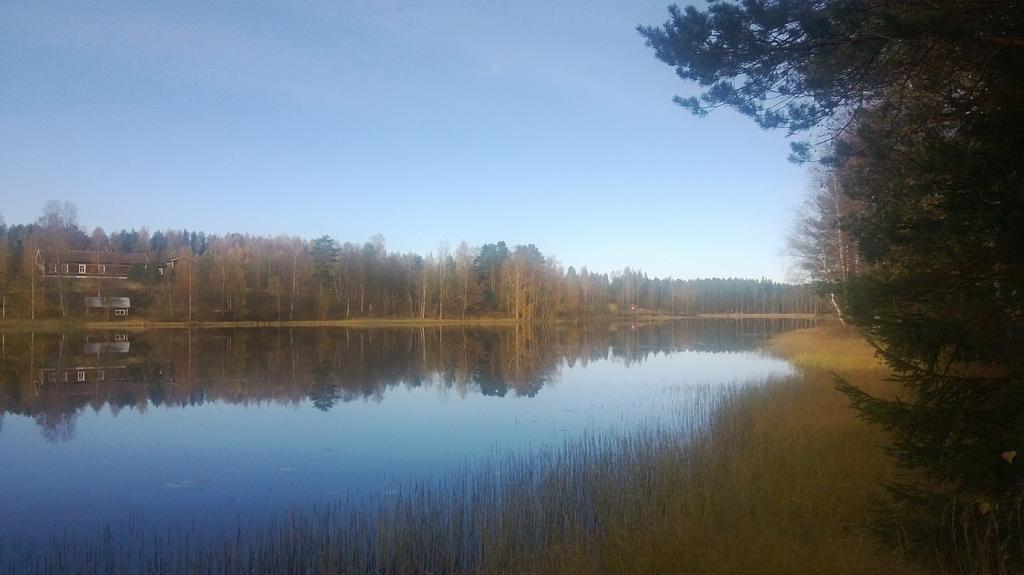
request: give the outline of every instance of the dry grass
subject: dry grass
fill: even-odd
[[[891,478],[894,467],[878,446],[885,441],[884,435],[857,419],[843,396],[833,389],[831,371],[875,392],[887,392],[886,370],[874,357],[873,348],[853,333],[837,328],[817,328],[786,333],[773,340],[771,349],[804,368],[802,376],[752,390],[739,390],[718,405],[707,431],[683,447],[650,441],[636,463],[638,475],[649,474],[648,484],[634,477],[617,501],[611,492],[604,494],[601,520],[605,528],[598,542],[569,541],[569,551],[553,564],[549,572],[684,573],[911,573],[925,572],[896,553],[879,545],[867,527],[875,503],[884,493],[879,484]],[[597,482],[599,492],[623,488],[620,482]]]
[[[844,376],[855,376],[870,383],[879,383],[888,373],[888,369],[880,359],[876,358],[874,348],[863,339],[855,329],[834,324],[828,326],[787,332],[775,337],[770,343],[770,349],[799,367],[813,370],[838,373]]]
[[[247,573],[303,572],[370,573],[716,573],[772,574],[847,573],[907,574],[924,572],[877,543],[867,528],[873,500],[883,495],[879,484],[891,477],[891,464],[878,447],[884,438],[854,417],[843,396],[833,390],[828,368],[865,386],[884,387],[883,374],[866,343],[833,330],[807,330],[783,335],[774,342],[772,349],[809,368],[799,376],[754,387],[679,390],[676,424],[643,426],[623,434],[584,437],[553,451],[503,457],[437,483],[416,485],[368,504],[342,502],[325,508],[300,510],[220,536],[193,532],[156,540],[140,531],[120,534],[116,545],[101,537],[94,541],[59,541],[47,551],[8,553],[9,567],[37,571]]]

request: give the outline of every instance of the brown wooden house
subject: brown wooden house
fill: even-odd
[[[145,270],[150,264],[148,255],[143,253],[123,253],[100,251],[74,250],[60,251],[38,250],[36,256],[36,265],[46,277],[127,279],[133,266],[140,266]]]
[[[104,314],[111,313],[116,317],[127,317],[131,306],[130,298],[118,296],[91,296],[85,298],[84,303],[87,315],[97,310]]]

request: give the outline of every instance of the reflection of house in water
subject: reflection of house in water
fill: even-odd
[[[42,383],[83,383],[113,381],[126,381],[131,379],[128,367],[123,365],[119,366],[112,365],[102,366],[92,366],[83,365],[79,366],[52,368],[44,368],[40,370]]]
[[[65,354],[62,346],[55,361],[51,360],[49,366],[40,369],[39,382],[45,384],[70,384],[129,381],[133,378],[132,365],[139,365],[142,360],[130,356],[131,346],[127,333],[106,334],[100,341],[92,341],[88,336],[83,345],[81,354]]]
[[[149,357],[149,348],[144,339],[132,342],[127,332],[91,332],[63,334],[43,333],[27,333],[16,337],[6,334],[6,371],[0,374],[0,413],[13,413],[34,418],[47,439],[53,441],[66,441],[74,436],[76,418],[87,406],[97,411],[107,405],[115,414],[119,409],[140,407],[144,409],[152,387],[159,384],[163,376],[159,364]],[[12,346],[18,353],[10,353]]]
[[[128,341],[128,334],[114,334],[113,338],[109,341],[97,342],[91,342],[87,340],[85,343],[85,353],[91,354],[98,353],[128,353],[131,349],[131,342]]]
[[[129,334],[124,331],[82,334],[7,334],[7,371],[0,373],[0,411],[40,417],[42,427],[58,429],[88,405],[97,410],[109,405],[111,410],[157,406],[192,406],[214,401],[236,404],[271,402],[299,405],[308,402],[324,412],[342,403],[362,399],[381,400],[391,388],[434,386],[464,395],[474,393],[498,397],[532,397],[558,378],[563,368],[612,359],[628,366],[659,355],[688,351],[701,353],[755,351],[767,335],[807,325],[760,319],[756,321],[706,320],[665,323],[631,323],[546,329],[464,328],[361,330],[351,329],[158,330]]]

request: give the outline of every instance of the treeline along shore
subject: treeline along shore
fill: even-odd
[[[0,320],[10,323],[141,321],[161,328],[212,322],[218,325],[307,325],[311,322],[448,321],[543,321],[621,316],[669,317],[707,315],[816,315],[830,311],[810,286],[782,284],[766,279],[709,278],[688,280],[656,278],[629,268],[610,274],[566,267],[531,244],[510,246],[501,241],[472,248],[464,242],[453,251],[443,244],[429,256],[388,251],[381,235],[362,243],[341,243],[326,235],[313,240],[285,236],[215,235],[185,230],[123,230],[109,234],[99,227],[88,234],[78,225],[75,205],[52,201],[36,223],[0,227]]]

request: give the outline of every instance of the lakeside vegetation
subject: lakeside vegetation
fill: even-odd
[[[873,507],[886,496],[879,484],[891,479],[895,468],[879,447],[885,436],[858,419],[832,384],[832,370],[883,396],[893,393],[887,369],[874,358],[873,351],[856,333],[837,326],[785,333],[771,341],[770,349],[803,367],[799,375],[758,385],[732,388],[725,393],[705,387],[677,388],[667,399],[674,414],[669,425],[647,422],[619,433],[586,436],[553,450],[497,456],[436,483],[417,483],[367,503],[348,500],[312,509],[296,509],[226,533],[206,531],[201,525],[186,533],[152,534],[130,520],[95,540],[59,539],[46,550],[6,549],[2,557],[12,566],[30,566],[37,572],[165,571],[262,573],[281,572],[397,573],[418,572],[479,573],[845,573],[932,573],[928,565],[916,565],[878,542],[869,528]]]
[[[699,117],[721,107],[731,108],[767,129],[781,129],[802,140],[791,141],[791,161],[815,165],[813,189],[789,239],[792,252],[808,278],[816,282],[840,317],[858,327],[873,342],[905,392],[898,398],[880,396],[849,380],[839,385],[862,417],[887,431],[886,447],[901,469],[900,477],[886,485],[895,501],[874,525],[890,544],[925,556],[940,555],[947,571],[965,573],[1024,573],[1024,469],[1017,455],[1024,450],[1024,148],[1021,110],[1024,104],[1024,9],[1013,2],[851,1],[793,2],[769,1],[711,1],[705,8],[672,6],[663,25],[637,27],[656,57],[697,90],[674,100]]]
[[[107,308],[87,309],[87,298],[131,298],[125,316],[168,325],[172,322],[327,322],[364,320],[437,320],[549,321],[557,319],[597,319],[620,315],[779,314],[814,315],[830,311],[809,286],[784,284],[765,279],[713,278],[685,280],[653,277],[629,268],[610,274],[566,267],[533,245],[507,246],[504,241],[472,247],[462,242],[452,253],[446,245],[427,255],[388,251],[381,235],[363,243],[341,243],[326,235],[313,240],[231,234],[220,236],[184,230],[149,231],[124,230],[110,234],[98,227],[88,236],[78,224],[76,205],[52,201],[36,223],[5,226],[0,219],[0,320],[74,320],[116,319],[110,302],[97,302]]]
[[[115,329],[131,331],[177,329],[246,329],[269,328],[359,328],[364,329],[406,327],[469,327],[546,325],[567,324],[578,325],[582,323],[603,324],[618,322],[629,322],[640,325],[656,322],[711,319],[752,320],[812,320],[829,319],[829,316],[818,316],[811,314],[741,314],[737,313],[709,314],[699,314],[695,316],[676,316],[641,313],[637,314],[603,315],[581,318],[558,318],[531,320],[521,320],[499,317],[474,317],[447,319],[427,318],[364,318],[331,320],[257,321],[194,321],[112,320],[54,319],[32,320],[0,320],[0,330],[11,332],[52,332],[99,331]]]
[[[294,509],[225,529],[199,524],[160,533],[135,517],[101,527],[94,538],[65,534],[42,546],[0,540],[0,572],[675,573],[858,573],[1007,575],[1024,572],[1024,227],[1024,6],[1011,3],[851,0],[808,2],[711,0],[704,8],[671,6],[664,24],[637,28],[655,57],[692,85],[675,102],[699,117],[727,106],[763,127],[805,139],[791,142],[793,162],[814,164],[812,188],[788,241],[806,285],[737,278],[657,279],[631,268],[606,274],[564,265],[532,244],[441,245],[430,254],[389,252],[381,235],[362,242],[165,229],[108,231],[80,227],[74,203],[50,201],[37,221],[0,226],[0,330],[0,401],[22,429],[36,425],[50,444],[74,440],[77,419],[83,412],[237,402],[302,402],[317,417],[352,399],[380,398],[388,388],[432,386],[490,396],[534,396],[566,363],[682,349],[671,333],[663,349],[632,338],[633,323],[683,317],[837,317],[842,324],[779,335],[769,348],[799,368],[794,376],[725,388],[678,387],[664,393],[670,420],[630,420],[621,429],[577,437],[554,449],[494,454],[439,480],[426,479],[372,495]],[[530,332],[610,318],[628,320],[623,334],[555,335],[541,343]],[[226,331],[261,327],[320,328],[298,336],[279,328],[272,344]],[[441,327],[474,326],[504,332],[454,340]],[[130,334],[168,327],[158,351]],[[40,471],[16,486],[35,490]]]

